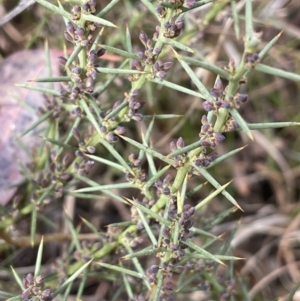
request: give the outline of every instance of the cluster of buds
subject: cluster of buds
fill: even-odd
[[[164,23],[163,36],[167,38],[175,38],[179,36],[184,26],[184,21],[183,19],[179,20],[175,19],[178,17],[176,16],[169,19],[171,20]]]
[[[65,155],[60,163],[58,160],[54,158],[53,157],[53,161],[50,165],[50,169],[49,167],[50,173],[50,178],[52,182],[55,186],[54,190],[55,192],[55,197],[62,197],[65,185],[70,181],[73,179],[73,175],[67,171],[67,169],[70,160],[68,155]]]
[[[162,49],[160,46],[154,47],[153,45],[153,41],[155,41],[155,39],[149,39],[147,35],[144,31],[141,30],[139,36],[140,41],[141,41],[145,48],[144,52],[139,52],[137,55],[139,58],[143,60],[145,64],[147,64],[152,65],[154,62],[154,58],[158,56],[161,53]]]
[[[54,299],[54,296],[50,289],[45,289],[44,286],[44,280],[42,275],[35,277],[31,274],[27,274],[27,276],[22,281],[25,288],[25,290],[23,291],[21,296],[23,301],[34,301],[32,300],[41,301],[49,301]]]
[[[69,119],[70,115],[68,111],[67,112],[61,102],[57,100],[55,96],[49,96],[45,95],[45,101],[43,106],[38,108],[38,110],[40,114],[44,114],[50,111],[53,111],[52,117],[55,119],[59,122],[60,130],[63,130],[69,123]]]
[[[187,160],[187,154],[185,153],[183,154],[177,155],[171,158],[175,159],[173,160],[175,161],[173,166],[176,168],[182,167],[186,162]],[[175,150],[180,149],[184,147],[185,145],[184,141],[182,137],[179,137],[175,143],[175,141],[171,141],[170,146],[169,145],[171,152],[177,151]]]
[[[79,163],[78,161],[74,163],[74,168],[80,176],[81,175],[87,175],[94,164],[94,161],[90,160],[86,155],[87,154],[93,154],[96,152],[96,148],[88,143],[90,143],[90,141],[91,137],[95,129],[91,126],[89,126],[88,129],[87,133],[86,133],[82,136],[77,128],[73,128],[72,133],[74,138],[77,140],[78,144],[78,148],[75,153],[75,156],[81,159]]]
[[[91,45],[93,36],[90,32],[90,31],[80,27],[75,27],[75,26],[72,22],[68,22],[66,27],[66,31],[64,33],[65,39],[77,46],[87,47],[87,46]]]
[[[97,50],[91,50],[89,53],[86,67],[84,70],[74,63],[70,70],[70,75],[71,81],[75,84],[71,85],[65,85],[61,92],[61,97],[64,98],[68,97],[72,102],[79,98],[83,96],[84,93],[92,94],[94,91],[94,82],[97,76],[97,72],[96,68],[99,67],[98,59],[105,54],[105,49],[101,48]],[[67,62],[66,58],[62,56],[58,57],[59,64],[65,67]]]
[[[195,158],[194,161],[196,166],[207,168],[218,156],[219,155],[215,152],[211,152],[210,154],[206,154],[206,149],[204,149],[200,154],[200,155]]]
[[[260,60],[259,54],[255,53],[254,54],[250,54],[246,55],[245,60],[245,62],[249,68],[253,69],[256,65],[257,64],[261,61]]]
[[[225,288],[222,292],[220,296],[220,301],[225,301],[229,300],[236,295],[237,295],[236,285],[236,281],[233,279],[225,281]]]
[[[35,206],[40,206],[48,204],[51,201],[52,197],[58,198],[62,197],[64,192],[64,188],[67,183],[72,180],[73,176],[67,170],[70,160],[70,158],[68,154],[62,157],[61,159],[56,157],[54,153],[51,153],[50,156],[51,161],[49,170],[45,172],[43,171],[39,172],[34,179],[30,179],[33,186],[31,197],[31,201],[37,205]],[[41,202],[40,199],[45,193],[49,188],[50,186],[54,186],[54,195],[50,195]],[[33,163],[30,168],[34,171],[36,166]]]
[[[74,168],[77,173],[81,176],[83,176],[88,175],[91,169],[94,165],[94,161],[89,159],[84,153],[79,150],[77,150],[74,155],[82,160],[79,162],[75,162],[74,164]]]
[[[164,80],[167,74],[167,71],[171,68],[173,64],[172,62],[168,62],[161,64],[158,62],[156,62],[153,66],[152,68],[154,77],[158,77],[160,79]]]
[[[138,95],[140,91],[139,89],[135,89],[128,95],[126,95],[126,99],[128,102],[128,110],[125,116],[127,119],[127,121],[131,120],[140,121],[143,119],[143,115],[139,113],[138,112],[139,109],[143,108],[143,107],[145,104],[145,102],[138,101],[137,98]]]
[[[119,141],[119,139],[118,135],[121,135],[125,133],[126,129],[125,127],[121,126],[116,127],[114,130],[110,131],[109,132],[105,126],[103,126],[100,128],[102,135],[103,133],[103,138],[107,140],[110,144],[114,144]]]
[[[161,268],[163,276],[163,284],[161,288],[158,300],[165,300],[169,301],[174,300],[174,285],[175,283],[173,279],[173,274],[176,273],[182,273],[184,269],[182,266],[176,265],[174,265],[170,260],[169,262],[163,261],[162,264]]]
[[[193,226],[193,222],[191,219],[195,212],[195,208],[188,204],[184,205],[183,212],[181,213],[177,213],[177,209],[175,204],[172,204],[169,211],[168,216],[171,222],[179,222],[180,228],[178,235],[178,243],[174,244],[172,241],[172,237],[174,236],[173,229],[168,227],[164,228],[162,235],[163,235],[162,246],[171,252],[173,260],[173,264],[179,261],[184,257],[187,246],[184,242],[189,239],[192,238],[193,234],[189,229]]]
[[[77,128],[73,128],[72,131],[73,137],[77,140],[78,144],[78,150],[83,153],[86,153],[93,154],[96,152],[96,148],[94,146],[90,145],[88,145],[91,138],[91,136],[93,132],[94,131],[92,127],[89,127],[88,132],[86,133],[82,136]]]
[[[234,108],[238,109],[239,108],[241,104],[246,103],[248,100],[248,95],[246,94],[237,93],[237,94],[228,98],[226,98],[226,89],[223,89],[223,85],[221,80],[218,77],[217,79],[214,86],[215,87],[210,90],[210,94],[216,99],[213,101],[207,101],[203,102],[203,106],[206,111],[212,111],[216,112],[221,108],[229,109],[230,108]]]
[[[162,182],[160,179],[159,179],[155,181],[155,184],[154,184],[157,190],[157,192],[156,192],[158,197],[163,194],[169,196],[171,193],[171,175],[169,174],[168,173]]]
[[[127,172],[125,176],[127,181],[136,185],[139,187],[142,187],[145,183],[147,180],[147,175],[144,169],[142,169],[141,164],[142,163],[140,159],[134,157],[136,156],[133,153],[128,156],[128,158],[129,162],[128,162],[134,174]]]
[[[72,9],[71,10],[72,16],[72,20],[76,21],[80,20],[81,16],[81,14],[95,14],[96,10],[96,6],[97,2],[96,0],[87,0],[89,1],[85,1],[81,7],[78,5],[74,5]],[[82,2],[84,2],[83,0]]]
[[[138,236],[135,233],[135,235],[127,231],[126,233],[125,231],[125,238],[127,242],[131,248],[135,248],[142,243],[143,243],[144,239],[142,237]]]
[[[157,40],[160,30],[158,25],[152,39],[149,39],[146,33],[143,31],[140,32],[139,38],[142,43],[145,47],[145,50],[137,53],[138,58],[143,62],[138,61],[134,61],[132,65],[133,70],[143,71],[145,65],[152,65],[152,72],[151,77],[153,78],[157,77],[161,79],[165,78],[168,70],[172,67],[173,63],[169,62],[162,64],[156,61],[157,57],[158,57],[162,50],[161,46],[153,47],[153,41]],[[138,79],[139,75],[130,75],[128,80],[134,81]]]
[[[33,189],[31,195],[31,201],[36,204],[39,199],[48,188],[51,184],[51,176],[50,172],[42,173],[44,172],[40,172],[36,175],[35,179],[31,179],[31,182],[33,186]],[[47,198],[43,200],[43,205],[49,203],[51,203],[50,202],[52,198],[49,195]],[[56,192],[59,192],[59,188],[58,186],[58,191]],[[40,203],[39,206],[41,205]]]
[[[94,14],[96,11],[96,7],[97,1],[95,0],[88,0],[87,2],[82,5],[82,9],[84,14]]]
[[[201,141],[201,145],[205,147],[209,147],[213,148],[218,144],[219,144],[226,139],[225,138],[221,133],[217,132],[214,131],[212,124],[209,124],[206,115],[203,115],[201,120],[202,124],[202,126],[199,135]]]

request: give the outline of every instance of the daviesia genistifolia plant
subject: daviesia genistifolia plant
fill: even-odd
[[[80,229],[67,217],[72,238],[68,251],[69,258],[62,258],[63,272],[40,276],[43,242],[40,243],[34,274],[22,275],[14,274],[21,288],[19,295],[10,295],[12,300],[51,300],[57,295],[64,301],[71,293],[71,288],[77,283],[76,297],[79,301],[90,279],[115,283],[116,290],[111,292],[111,300],[183,300],[199,290],[201,300],[249,300],[236,285],[244,286],[244,282],[233,271],[233,263],[238,259],[229,252],[231,236],[220,244],[219,238],[210,233],[210,229],[236,209],[242,210],[238,203],[226,189],[230,183],[219,183],[217,176],[211,174],[210,169],[241,150],[234,150],[220,157],[216,151],[216,145],[226,142],[225,133],[240,130],[252,139],[251,129],[283,127],[293,125],[292,122],[249,124],[238,111],[248,99],[246,82],[250,72],[261,72],[288,77],[288,73],[282,74],[281,70],[264,65],[260,62],[280,37],[276,36],[262,48],[260,44],[260,33],[255,32],[252,21],[252,4],[250,0],[245,2],[245,18],[233,18],[236,29],[243,25],[244,39],[240,42],[243,47],[240,62],[230,58],[222,67],[205,60],[199,49],[192,49],[187,39],[182,39],[186,30],[185,19],[195,10],[210,3],[198,27],[207,26],[230,1],[191,0],[129,1],[114,0],[100,8],[95,0],[53,4],[44,0],[35,1],[62,17],[65,23],[64,36],[68,50],[63,56],[57,57],[64,76],[37,79],[38,82],[59,83],[60,89],[24,86],[44,92],[47,98],[45,106],[39,109],[40,119],[33,126],[45,126],[44,141],[31,167],[28,186],[29,196],[25,208],[31,215],[31,245],[36,244],[37,215],[50,203],[59,202],[69,196],[90,201],[105,196],[130,208],[130,220],[106,226],[108,231],[100,232],[88,219],[82,219],[82,224],[97,236],[91,242],[80,240]],[[184,136],[169,141],[169,152],[163,153],[155,149],[152,135],[157,123],[180,117],[173,105],[172,111],[147,115],[143,113],[150,89],[152,99],[156,98],[159,92],[158,85],[176,92],[180,101],[184,94],[195,97],[203,106],[203,113],[195,112],[202,124],[192,142],[186,145]],[[106,18],[112,10],[124,5],[128,7],[138,5],[144,9],[138,36],[124,23],[124,28],[116,27],[114,20]],[[206,224],[201,221],[201,212],[219,194],[228,202],[228,210],[216,216],[212,222]],[[90,172],[96,166],[105,166],[118,176],[119,181],[92,176]],[[198,77],[194,67],[205,69],[214,75],[214,86],[208,87]],[[167,80],[173,72],[185,74],[194,89]],[[206,182],[212,187],[211,193],[196,202],[190,198],[201,189]],[[102,42],[106,33],[120,32],[123,43]],[[112,54],[118,62],[110,63],[102,58]],[[233,14],[237,14],[235,1],[231,1]],[[116,89],[114,83],[117,79],[123,83]],[[147,22],[147,18],[154,19],[157,25]],[[15,219],[12,215],[6,226]],[[147,126],[140,129],[141,122]]]

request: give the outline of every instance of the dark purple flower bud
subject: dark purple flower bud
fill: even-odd
[[[89,54],[89,59],[88,57],[90,64],[94,64],[98,57],[96,52],[95,50],[91,50]]]
[[[80,43],[81,46],[84,47],[88,46],[89,44],[89,40],[82,40]]]
[[[221,107],[223,103],[221,102],[223,101],[217,101],[219,100],[215,101],[215,107],[216,105],[219,109]]]
[[[39,292],[41,290],[37,287],[33,287],[31,291],[34,295],[37,295]]]
[[[188,211],[188,212],[190,216],[194,215],[195,211],[196,211],[195,208],[196,207],[191,207]]]
[[[22,296],[22,300],[29,300],[29,297],[31,293],[31,289],[33,288],[30,287],[26,289],[22,292],[21,298]]]
[[[213,152],[209,154],[209,157],[211,161],[214,161],[218,156],[217,152]]]
[[[97,71],[94,69],[92,69],[85,75],[90,76],[94,81],[96,79],[97,75]]]
[[[81,11],[81,7],[77,5],[74,5],[71,11],[71,12],[77,14],[75,13],[80,13]]]
[[[167,62],[165,63],[164,63],[162,67],[164,71],[168,71],[173,65],[173,62]]]
[[[171,241],[169,240],[171,239],[165,238],[163,240],[163,244],[165,245],[169,245]]]
[[[122,126],[118,126],[114,131],[114,133],[118,135],[122,135],[126,132],[126,128]]]
[[[87,146],[87,150],[90,154],[94,154],[96,152],[96,148],[93,146]]]
[[[172,177],[170,174],[167,174],[163,181],[163,185],[165,186],[170,184]]]
[[[225,136],[218,132],[214,133],[214,136],[217,142],[221,142],[225,140]]]
[[[156,32],[154,32],[153,36],[152,40],[153,38],[153,41],[156,41],[158,38],[159,34]]]
[[[89,0],[88,3],[91,7],[96,7],[97,1],[95,0]]]
[[[85,40],[86,39],[85,32],[83,28],[78,27],[75,32],[78,37],[82,40]]]
[[[66,31],[64,31],[64,33],[65,39],[71,42],[73,42],[74,41],[72,36]]]
[[[131,96],[135,97],[136,96],[140,93],[140,89],[135,89],[131,92]]]
[[[258,53],[254,53],[252,56],[252,57],[254,61],[258,61],[260,58]]]
[[[166,75],[167,75],[166,72],[161,70],[162,71],[157,72],[156,75],[157,77],[161,79],[165,79]]]
[[[163,194],[165,195],[169,195],[170,194],[170,190],[169,187],[164,187],[162,191]]]
[[[100,48],[97,52],[97,56],[100,57],[104,55],[106,51],[104,48]]]
[[[75,152],[75,156],[78,157],[84,158],[82,157],[84,157],[83,153],[79,150],[76,150]]]
[[[203,101],[203,107],[206,111],[210,112],[209,111],[215,110],[214,109],[213,103],[209,101],[205,101],[204,103]]]
[[[159,266],[157,265],[153,265],[149,268],[153,274],[157,274],[158,270],[159,270]]]
[[[81,71],[81,68],[79,67],[73,67],[71,70],[72,73],[76,75],[80,75]]]
[[[89,88],[93,87],[94,83],[94,81],[92,77],[90,75],[86,80],[85,86],[87,87],[85,88]]]
[[[61,163],[59,163],[56,165],[56,169],[58,172],[62,171],[63,167]],[[50,168],[51,171],[52,167],[53,166],[54,166],[54,164],[52,165],[51,163]]]
[[[184,141],[182,137],[179,137],[177,141],[176,140],[176,145],[178,149],[180,149],[184,147],[185,145]]]
[[[169,219],[173,220],[174,219],[177,217],[177,213],[176,210],[170,210],[168,213],[168,215]]]
[[[150,39],[148,39],[146,45],[147,48],[150,49],[152,48],[152,40]]]
[[[204,124],[201,128],[201,133],[204,133],[208,132],[209,128],[210,130],[210,125],[208,124]]]
[[[188,8],[192,8],[195,4],[196,1],[194,0],[185,0],[184,5],[184,6]]]
[[[172,152],[176,150],[177,150],[177,149],[175,141],[171,141],[170,145],[170,149]]]
[[[91,160],[87,161],[85,164],[85,168],[88,170],[90,170],[92,166],[93,166],[95,162]]]
[[[154,54],[152,55],[157,55],[161,53],[162,49],[162,48],[163,47],[159,46],[154,48],[152,53]]]
[[[185,211],[188,211],[191,207],[191,205],[189,204],[185,204],[183,207],[184,212]]]
[[[91,7],[88,2],[82,5],[82,10],[87,14],[91,14],[95,12],[95,10],[96,12],[95,7]]]
[[[219,90],[215,88],[212,88],[210,91],[210,93],[212,96],[217,98],[221,96],[222,94],[223,93]]]
[[[232,106],[231,105],[230,102],[226,101],[223,101],[222,106],[223,108],[228,109]]]
[[[190,229],[193,225],[193,221],[191,220],[187,220],[186,222],[185,220],[184,227],[186,229]]]
[[[180,20],[176,22],[175,25],[177,30],[181,30],[183,28],[184,24],[184,20]]]
[[[110,132],[105,136],[106,140],[110,143],[115,143],[116,141],[116,137],[112,131]]]
[[[159,17],[164,18],[166,15],[166,10],[163,6],[159,5],[156,7],[156,11],[159,16]]]
[[[75,32],[75,28],[73,24],[70,22],[68,22],[66,26],[66,29],[69,34],[73,37],[74,37]]]
[[[50,301],[53,300],[54,296],[53,293],[51,293],[50,289],[45,289],[42,293],[41,299],[46,301]]]
[[[66,62],[67,64],[67,59],[65,57],[61,56],[60,57],[59,55],[58,60],[59,65],[64,66],[65,66]]]
[[[170,236],[170,228],[166,228],[168,227],[164,228],[162,232],[162,236],[165,238],[169,238]]]
[[[160,64],[157,62],[155,62],[152,67],[155,72],[158,72],[160,69]]]
[[[72,20],[78,21],[80,19],[81,15],[81,7],[80,7],[77,5],[75,5],[72,9],[71,11],[72,15]]]
[[[140,41],[142,42],[145,47],[147,47],[147,42],[148,38],[147,34],[143,31],[141,29],[139,36]]]
[[[34,285],[34,278],[32,274],[30,272],[28,275],[27,273],[25,280],[27,284],[27,286],[31,286]]]
[[[206,125],[208,122],[207,116],[205,115],[203,115],[201,119],[201,123],[204,125]]]
[[[140,61],[133,61],[132,65],[131,69],[132,67],[132,70],[135,70],[142,71],[143,69],[142,65]]]
[[[141,59],[145,58],[145,56],[143,52],[138,52],[137,55],[137,57]]]
[[[248,100],[248,95],[246,94],[239,94],[237,98],[237,101],[243,103],[247,102]]]
[[[220,91],[223,91],[223,84],[220,78],[218,76],[217,78],[214,85],[214,89],[216,89]]]

